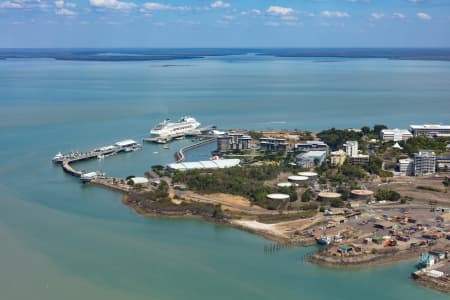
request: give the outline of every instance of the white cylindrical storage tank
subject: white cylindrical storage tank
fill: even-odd
[[[266,197],[271,200],[289,200],[290,198],[291,197],[287,194],[276,193],[272,194],[268,194]]]
[[[368,199],[372,198],[373,194],[374,194],[372,191],[368,190],[352,190],[351,193],[351,197],[354,199],[364,200],[368,200]]]
[[[281,182],[277,184],[277,187],[281,187],[280,188],[284,187],[288,187],[297,186],[297,184],[290,182]]]
[[[333,200],[342,198],[340,193],[330,192],[320,192],[318,195],[319,200]]]
[[[304,176],[307,177],[311,179],[314,179],[318,177],[318,173],[314,172],[306,171],[304,172],[298,172],[299,177],[300,176]]]
[[[292,175],[294,176],[289,176],[288,179],[289,182],[295,183],[301,186],[303,186],[307,185],[309,178],[305,176]]]

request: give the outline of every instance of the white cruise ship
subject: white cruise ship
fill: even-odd
[[[165,139],[169,138],[169,139],[177,137],[182,136],[198,128],[200,124],[196,119],[191,117],[185,116],[180,119],[176,122],[171,122],[167,119],[157,125],[151,129],[150,133],[152,138],[158,138]]]

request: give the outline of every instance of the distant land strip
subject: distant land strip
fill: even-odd
[[[78,48],[72,49],[17,49],[5,48],[0,50],[0,59],[48,59],[82,61],[148,61],[193,59],[217,56],[248,55],[269,56],[289,58],[300,57],[309,58],[338,58],[342,59],[357,58],[375,58],[405,60],[427,60],[450,61],[450,48],[337,48],[265,48],[257,49],[246,48],[240,49],[236,48],[230,49],[213,48],[173,49],[151,49],[139,48],[135,49],[131,48],[85,49]]]

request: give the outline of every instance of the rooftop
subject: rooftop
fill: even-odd
[[[273,194],[269,194],[268,193],[267,198],[275,200],[281,200],[288,199],[291,197],[287,194],[275,193]]]
[[[410,126],[413,130],[420,129],[426,129],[430,130],[439,129],[446,129],[450,130],[450,125],[432,124],[425,124],[421,125],[410,125]]]
[[[218,160],[204,161],[193,162],[173,163],[168,165],[169,169],[184,171],[182,170],[204,169],[217,169],[231,167],[236,166],[240,163],[240,159],[222,159]]]
[[[315,158],[319,158],[325,155],[326,155],[326,151],[308,151],[308,152],[300,154],[296,157],[300,158],[304,158],[305,159],[310,158],[314,159]]]
[[[362,196],[367,196],[375,194],[372,191],[368,190],[352,190],[351,193],[355,195]]]
[[[340,193],[330,192],[321,192],[317,195],[321,198],[329,198],[333,199],[336,198],[340,198],[341,196],[341,194]]]
[[[123,140],[115,143],[115,145],[121,147],[130,146],[136,144],[137,144],[137,142],[131,139],[125,139],[127,140]]]

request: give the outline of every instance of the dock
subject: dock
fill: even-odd
[[[92,159],[108,157],[120,153],[134,151],[142,149],[142,145],[138,144],[132,140],[126,140],[115,143],[114,145],[103,147],[97,148],[86,152],[72,151],[67,154],[58,153],[51,161],[56,164],[60,164],[64,172],[76,177],[81,177],[85,172],[75,169],[71,164],[73,163]]]

